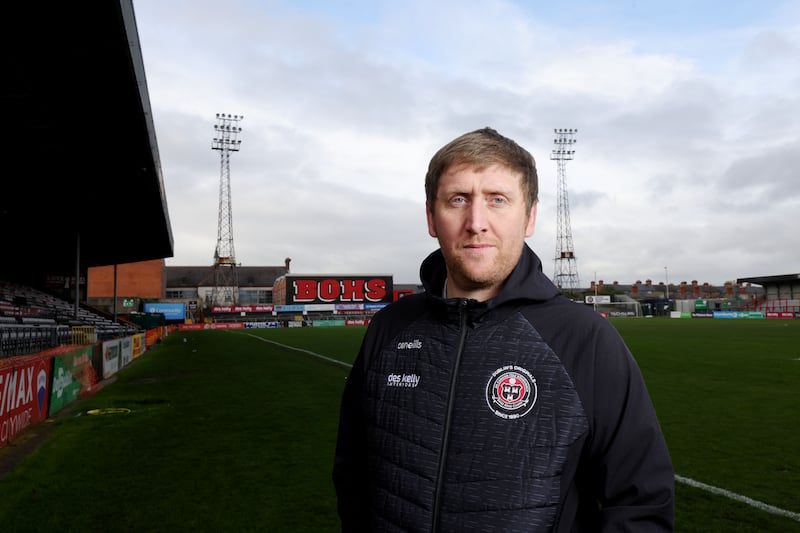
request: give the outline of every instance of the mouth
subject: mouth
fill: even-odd
[[[463,248],[468,251],[481,251],[489,249],[494,248],[494,245],[489,244],[485,243],[470,243],[463,245]]]

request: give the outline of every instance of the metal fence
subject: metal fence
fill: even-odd
[[[97,328],[93,326],[74,326],[58,325],[54,326],[13,324],[0,324],[0,358],[32,354],[62,345],[90,345],[102,341],[131,335],[135,333],[141,333],[140,329],[118,325],[113,328]]]

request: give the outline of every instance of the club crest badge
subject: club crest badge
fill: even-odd
[[[514,364],[497,369],[489,379],[486,390],[486,398],[488,406],[496,416],[506,419],[518,419],[531,411],[537,399],[537,386],[535,377],[527,370]]]

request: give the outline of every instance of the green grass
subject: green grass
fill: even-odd
[[[330,479],[340,396],[347,368],[326,363],[300,352],[283,349],[240,332],[176,333],[121,373],[117,382],[84,401],[67,417],[60,417],[44,445],[0,482],[0,523],[5,531],[338,531],[334,495]],[[92,408],[121,407],[132,409],[129,414],[93,416],[86,413]],[[281,330],[283,343],[298,338],[293,330]],[[352,336],[355,351],[363,331]],[[342,342],[331,339],[329,344],[343,350]]]
[[[52,421],[52,433],[34,453],[0,481],[0,523],[3,531],[339,531],[331,475],[340,394],[348,368],[300,351],[307,350],[350,364],[356,355],[364,327],[176,332],[119,374],[117,381]],[[727,320],[612,319],[641,365],[666,436],[677,474],[800,514],[800,432],[797,425],[800,383],[800,321]],[[675,528],[680,532],[800,532],[800,522],[678,483]],[[132,410],[127,414],[92,416],[87,410],[119,406]]]
[[[796,513],[800,513],[800,431],[796,425],[800,400],[800,321],[746,320],[722,320],[614,319],[613,323],[625,339],[640,364],[666,436],[677,474],[745,496]],[[677,517],[685,528],[690,524],[703,524],[692,531],[800,531],[800,523],[757,512],[751,507],[719,497],[709,498],[704,492],[685,486],[678,486]]]

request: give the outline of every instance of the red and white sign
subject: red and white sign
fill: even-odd
[[[274,305],[238,305],[236,306],[212,306],[211,311],[213,313],[272,313],[274,309]]]
[[[369,302],[373,303],[384,302],[388,303],[392,301],[393,293],[393,284],[391,276],[361,277],[338,277],[309,276],[287,278],[287,304],[339,303],[352,302]]]
[[[0,369],[0,447],[7,445],[13,438],[28,427],[46,419],[48,414],[48,406],[50,394],[50,378],[51,358],[46,359],[38,359],[12,367]]]
[[[795,312],[769,312],[769,311],[764,314],[767,319],[795,319]]]

